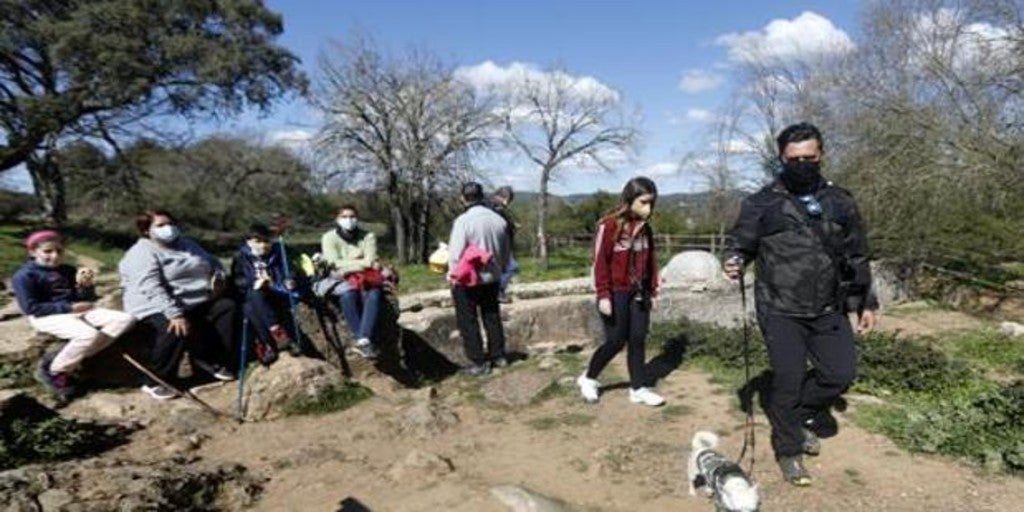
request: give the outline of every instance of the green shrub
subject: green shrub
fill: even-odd
[[[1024,413],[1024,380],[1007,385],[981,386],[990,388],[974,394],[958,393],[942,398],[918,395],[901,401],[897,405],[868,410],[864,418],[867,425],[886,434],[901,446],[912,451],[941,454],[962,457],[993,470],[1019,474],[1024,473],[1024,426],[1020,423]]]
[[[55,416],[38,422],[21,419],[14,420],[7,429],[3,429],[0,445],[0,470],[38,462],[52,462],[91,456],[126,442],[128,432],[123,429],[76,421]]]
[[[329,388],[315,397],[291,402],[285,406],[284,411],[286,415],[320,415],[347,409],[372,396],[373,392],[369,388],[354,382],[346,382],[342,385]]]
[[[19,364],[11,362],[0,362],[0,389],[9,388],[21,388],[30,386],[34,383],[31,367],[26,364]]]
[[[858,389],[867,392],[889,394],[900,391],[908,391],[940,393],[961,386],[976,375],[966,361],[958,359],[952,359],[935,346],[935,340],[902,338],[894,334],[882,333],[874,333],[858,339],[857,347],[859,352],[858,373]]]

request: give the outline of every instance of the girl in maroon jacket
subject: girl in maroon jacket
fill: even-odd
[[[605,341],[592,356],[586,372],[576,380],[585,401],[592,402],[598,401],[600,383],[595,379],[615,355],[627,344],[627,360],[631,387],[629,397],[631,402],[652,406],[664,405],[665,399],[650,389],[644,372],[645,358],[644,347],[649,327],[651,303],[657,295],[659,281],[653,231],[648,221],[657,197],[657,188],[653,181],[645,177],[635,177],[627,182],[622,191],[620,205],[599,222],[594,247],[594,275],[599,311],[605,327]]]

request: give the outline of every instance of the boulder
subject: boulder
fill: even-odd
[[[520,370],[501,375],[489,381],[482,388],[483,395],[489,401],[507,406],[521,406],[531,404],[547,388],[553,383],[552,375],[544,372],[525,370]]]
[[[706,251],[692,250],[676,254],[660,272],[665,287],[679,287],[699,289],[714,287],[721,287],[728,286],[729,280],[724,277],[719,259],[713,254]]]
[[[35,465],[0,473],[0,503],[7,503],[5,510],[30,512],[69,509],[87,511],[116,510],[242,510],[251,507],[260,497],[265,479],[249,473],[244,467],[237,465],[204,465],[184,463],[183,459],[172,459],[151,464],[116,460],[92,459],[55,464]]]
[[[339,370],[326,362],[318,359],[283,356],[268,368],[260,366],[251,371],[246,377],[245,392],[247,403],[247,419],[254,420],[272,419],[282,415],[284,407],[289,403],[299,400],[315,398],[330,389],[342,385],[343,379]],[[230,386],[228,391],[233,391],[236,387]]]
[[[1016,322],[1005,321],[1000,324],[1000,332],[1008,336],[1015,337],[1019,337],[1024,336],[1024,325]]]
[[[450,460],[436,454],[414,449],[403,458],[390,466],[386,473],[388,478],[396,482],[410,482],[419,485],[428,480],[438,478],[453,472],[455,468]]]
[[[444,432],[458,424],[460,420],[458,416],[448,408],[433,401],[420,401],[409,406],[402,411],[398,426],[399,431],[406,436],[413,436],[423,439],[435,436]]]
[[[512,485],[501,485],[490,489],[491,494],[507,507],[512,512],[563,512],[568,508],[560,502],[524,488]]]

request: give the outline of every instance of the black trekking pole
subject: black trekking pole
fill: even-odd
[[[750,328],[747,313],[747,299],[744,270],[741,263],[740,273],[738,280],[740,290],[742,313],[741,311],[743,342],[744,381],[746,386],[751,386],[750,335]],[[753,388],[751,388],[751,395],[749,407],[746,412],[744,438],[744,443],[737,461],[739,465],[748,449],[750,454],[750,463],[747,474],[752,477],[755,460],[755,428],[754,407]]]
[[[325,314],[324,310],[328,306],[322,303],[316,303],[314,306],[314,311],[319,325],[329,345],[334,349],[338,356],[344,378],[348,379],[352,377],[352,372],[348,363],[334,320],[330,321],[331,327],[327,326],[328,322],[325,318]]]

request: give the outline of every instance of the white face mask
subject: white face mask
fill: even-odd
[[[164,243],[172,243],[179,237],[180,232],[177,226],[172,224],[168,224],[158,227],[152,228],[150,232],[150,237],[155,240]]]
[[[358,220],[353,217],[340,217],[336,219],[337,224],[342,230],[347,231],[351,231],[355,229],[358,224]]]
[[[247,244],[250,250],[252,255],[256,257],[262,257],[267,254],[265,247],[261,245]]]

